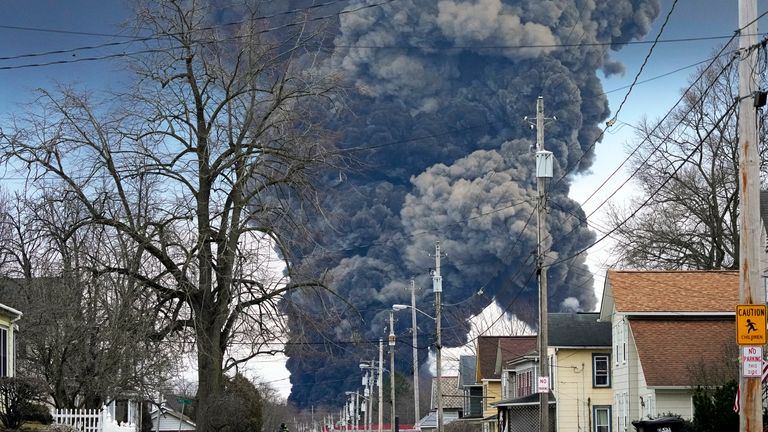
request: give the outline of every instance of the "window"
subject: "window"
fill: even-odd
[[[621,329],[620,325],[622,324],[617,324],[615,327],[614,338],[615,342],[614,349],[614,354],[615,364],[618,365],[619,363],[620,357]]]
[[[5,377],[9,376],[8,372],[8,342],[7,335],[8,331],[4,328],[0,328],[0,377]]]
[[[593,387],[610,387],[610,354],[593,354]]]
[[[611,406],[593,406],[593,423],[594,427],[593,432],[611,432]]]

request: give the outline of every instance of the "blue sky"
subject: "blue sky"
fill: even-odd
[[[120,36],[128,33],[121,26],[130,16],[129,1],[65,0],[4,1],[0,25],[0,57],[9,57],[126,40]],[[126,77],[123,63],[119,61],[91,61],[49,66],[0,70],[0,124],[17,110],[17,104],[30,100],[36,87],[50,88],[57,83],[78,83],[94,90],[106,89],[120,84]],[[725,2],[721,0],[680,0],[661,39],[699,38],[730,35],[738,27],[737,2]],[[652,118],[661,116],[674,104],[695,68],[690,68],[669,76],[636,86],[619,117],[620,122],[635,124],[644,116]],[[597,156],[590,175],[580,177],[574,185],[572,196],[581,203],[612,172],[625,157],[625,147],[633,138],[632,128],[617,123],[596,148]],[[710,57],[713,49],[723,43],[725,39],[691,42],[662,43],[658,45],[639,79],[644,80],[699,62]],[[614,60],[622,61],[627,71],[623,74],[603,79],[603,87],[608,93],[610,108],[614,111],[628,90],[610,91],[628,85],[633,79],[650,47],[645,44],[628,45],[613,55]],[[0,60],[0,68],[62,60],[69,61],[131,49],[130,44],[122,48],[98,49],[50,56]],[[604,271],[599,268],[610,244],[600,244],[590,251],[596,282],[596,289],[601,289]],[[673,0],[663,0],[660,16],[646,39],[651,40],[656,36],[663,18],[669,10]],[[7,26],[108,34],[113,36],[82,35],[15,29]],[[768,9],[768,0],[759,1],[758,14]],[[13,189],[13,180],[2,180],[3,187]],[[629,191],[621,191],[618,199],[625,199]],[[761,28],[766,28],[768,21],[761,20]],[[587,204],[587,214],[593,208]],[[535,108],[532,100],[531,111]]]

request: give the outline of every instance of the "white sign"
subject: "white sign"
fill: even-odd
[[[742,375],[745,377],[761,377],[762,373],[763,355],[763,347],[759,346],[742,346],[742,362],[743,368]]]
[[[540,376],[539,378],[538,376],[538,393],[542,393],[550,391],[549,390],[549,377],[544,377]]]

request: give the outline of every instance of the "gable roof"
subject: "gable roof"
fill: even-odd
[[[643,271],[609,270],[607,274],[600,314],[601,319],[608,319],[614,306],[617,311],[625,313],[640,312],[663,312],[724,313],[732,315],[739,298],[739,271]]]
[[[192,431],[196,430],[196,424],[186,415],[180,413],[163,405],[159,411],[156,407],[151,411],[150,416],[154,425],[161,431],[166,431],[183,430]],[[158,415],[160,415],[160,421],[158,421]]]
[[[481,382],[482,379],[500,379],[500,369],[495,366],[505,364],[508,360],[518,357],[535,349],[537,344],[537,336],[481,336],[478,338],[477,361],[477,377],[476,382]]]
[[[443,409],[451,410],[452,409],[463,409],[463,392],[459,389],[458,384],[459,378],[456,376],[445,376],[441,378],[441,385],[440,387],[443,398]],[[431,399],[431,409],[437,409],[437,378],[432,378]]]
[[[468,386],[477,384],[475,380],[476,378],[476,356],[464,355],[459,358],[459,387]]]
[[[631,318],[629,323],[648,387],[671,386],[692,386],[698,384],[690,372],[694,369],[700,369],[702,365],[715,365],[723,363],[725,353],[735,350],[735,318],[713,319],[649,319]]]
[[[612,343],[611,339],[612,335],[611,322],[599,322],[599,313],[548,313],[548,346],[553,347],[610,347]]]

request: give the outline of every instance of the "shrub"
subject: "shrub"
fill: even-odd
[[[40,401],[45,392],[45,388],[41,381],[27,378],[4,377],[0,379],[0,420],[5,428],[12,429],[17,429],[25,422],[25,417],[30,413],[35,411],[35,402]]]
[[[28,412],[24,414],[23,419],[24,421],[33,422],[37,422],[46,425],[50,425],[53,421],[53,417],[48,407],[44,405],[34,404],[29,407],[30,408]]]

